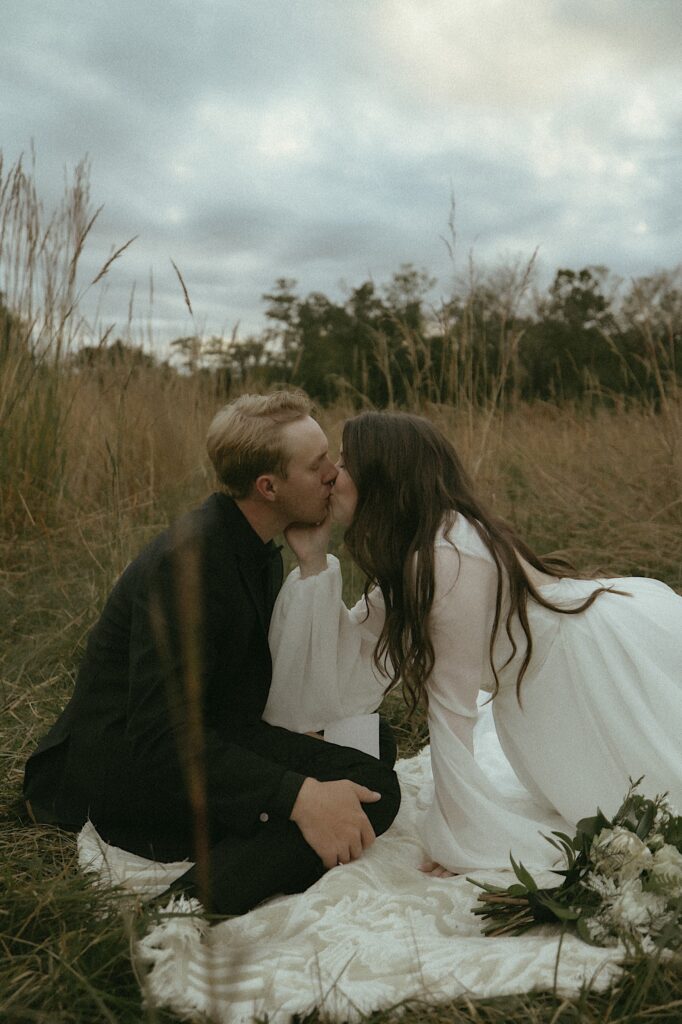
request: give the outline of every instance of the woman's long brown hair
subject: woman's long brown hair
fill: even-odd
[[[489,646],[489,659],[495,681],[494,697],[499,688],[499,671],[512,661],[518,650],[512,627],[517,617],[526,638],[526,650],[517,676],[516,689],[519,702],[521,684],[532,656],[533,644],[527,609],[529,597],[544,607],[563,614],[579,614],[609,588],[598,586],[579,607],[562,608],[545,599],[528,579],[519,560],[519,555],[538,570],[558,578],[570,574],[568,563],[538,557],[506,523],[489,513],[475,495],[470,480],[450,442],[427,419],[406,413],[365,412],[345,422],[342,439],[344,464],[359,491],[354,518],[344,537],[350,554],[366,576],[365,598],[373,586],[381,588],[387,616],[374,653],[375,664],[389,679],[388,689],[401,682],[411,714],[426,695],[425,686],[434,666],[434,650],[429,631],[429,615],[435,593],[434,542],[444,523],[451,525],[457,513],[468,519],[490,552],[498,571],[494,619]],[[508,582],[509,606],[503,624],[512,649],[503,666],[494,665],[494,645],[501,626],[505,578]]]

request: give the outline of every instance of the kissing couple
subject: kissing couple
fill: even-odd
[[[273,895],[303,891],[330,868],[357,859],[393,821],[400,804],[392,730],[380,719],[375,754],[327,740],[339,721],[373,714],[389,689],[401,685],[410,708],[427,707],[435,794],[420,823],[425,862],[414,866],[437,876],[508,866],[510,849],[529,867],[550,867],[551,852],[537,829],[550,821],[567,831],[597,806],[612,815],[632,779],[645,775],[650,792],[669,792],[672,803],[682,808],[682,599],[660,581],[642,578],[580,579],[564,563],[537,556],[513,530],[481,503],[450,441],[426,419],[403,413],[365,412],[346,421],[337,464],[304,394],[282,391],[266,396],[243,395],[222,409],[210,425],[207,445],[221,489],[150,543],[121,575],[89,637],[73,697],[26,765],[24,792],[32,819],[78,830],[89,818],[105,841],[158,861],[193,858],[198,862],[170,888],[196,895],[217,914],[241,914]],[[482,692],[491,701],[498,741],[536,810],[505,797],[477,763],[473,737]],[[364,597],[350,610],[343,604],[340,565],[327,551],[332,520],[345,527],[344,545],[366,579]],[[299,563],[282,587],[282,558],[272,538],[283,532]]]

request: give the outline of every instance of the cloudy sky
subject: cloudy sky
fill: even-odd
[[[534,252],[547,279],[557,267],[604,264],[625,277],[679,264],[682,96],[680,0],[0,0],[0,143],[7,166],[35,144],[38,187],[47,207],[58,199],[67,171],[88,154],[93,205],[105,204],[85,256],[83,281],[126,239],[139,237],[111,270],[103,310],[106,318],[125,323],[132,282],[144,294],[151,268],[155,281],[154,320],[158,339],[201,331],[258,331],[264,324],[262,296],[280,276],[297,278],[302,295],[317,289],[336,299],[370,277],[381,285],[406,261],[427,269],[439,279],[434,298],[452,287],[453,268],[444,243],[452,195],[456,203],[457,260],[463,266],[471,249],[483,266]],[[180,266],[192,299],[196,322],[188,316],[169,258]]]

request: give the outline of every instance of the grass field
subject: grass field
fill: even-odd
[[[16,450],[23,429],[27,449],[46,443],[49,431],[39,416],[40,394],[18,424],[13,446],[4,445],[0,579],[2,787],[0,950],[0,1019],[9,1022],[132,1022],[174,1020],[173,1016],[143,1008],[131,955],[134,937],[144,925],[144,913],[119,915],[115,897],[95,893],[76,871],[73,837],[53,829],[27,826],[17,808],[24,759],[70,695],[84,638],[115,578],[134,553],[178,511],[199,501],[213,486],[202,446],[205,428],[218,401],[187,377],[163,382],[155,373],[121,374],[104,381],[86,375],[54,382],[59,410],[69,412],[57,421],[57,443],[52,451],[35,451],[20,464]],[[458,446],[488,500],[541,552],[560,551],[585,572],[603,568],[615,573],[655,575],[682,591],[682,460],[679,405],[672,401],[663,413],[643,408],[591,412],[542,406],[498,410],[429,410]],[[538,1022],[682,1021],[682,987],[678,964],[658,965],[634,962],[618,989],[606,996],[588,993],[572,1002],[545,993],[521,998],[406,1010],[405,1021]],[[400,701],[392,698],[388,710],[399,733],[403,755],[424,741],[423,723],[406,724]],[[321,419],[335,445],[346,409],[325,410]],[[358,593],[362,580],[348,568],[348,598]]]

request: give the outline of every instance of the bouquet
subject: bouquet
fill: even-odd
[[[564,856],[566,868],[553,872],[563,877],[562,883],[550,888],[540,888],[523,865],[510,858],[517,882],[506,888],[469,879],[483,891],[473,912],[485,919],[484,934],[493,936],[518,935],[541,923],[561,923],[574,926],[582,939],[594,945],[613,946],[621,942],[629,953],[648,953],[682,946],[682,816],[675,815],[664,794],[649,800],[637,792],[642,778],[632,783],[622,804],[610,822],[599,809],[596,816],[579,820],[574,838],[558,831],[544,837]]]

